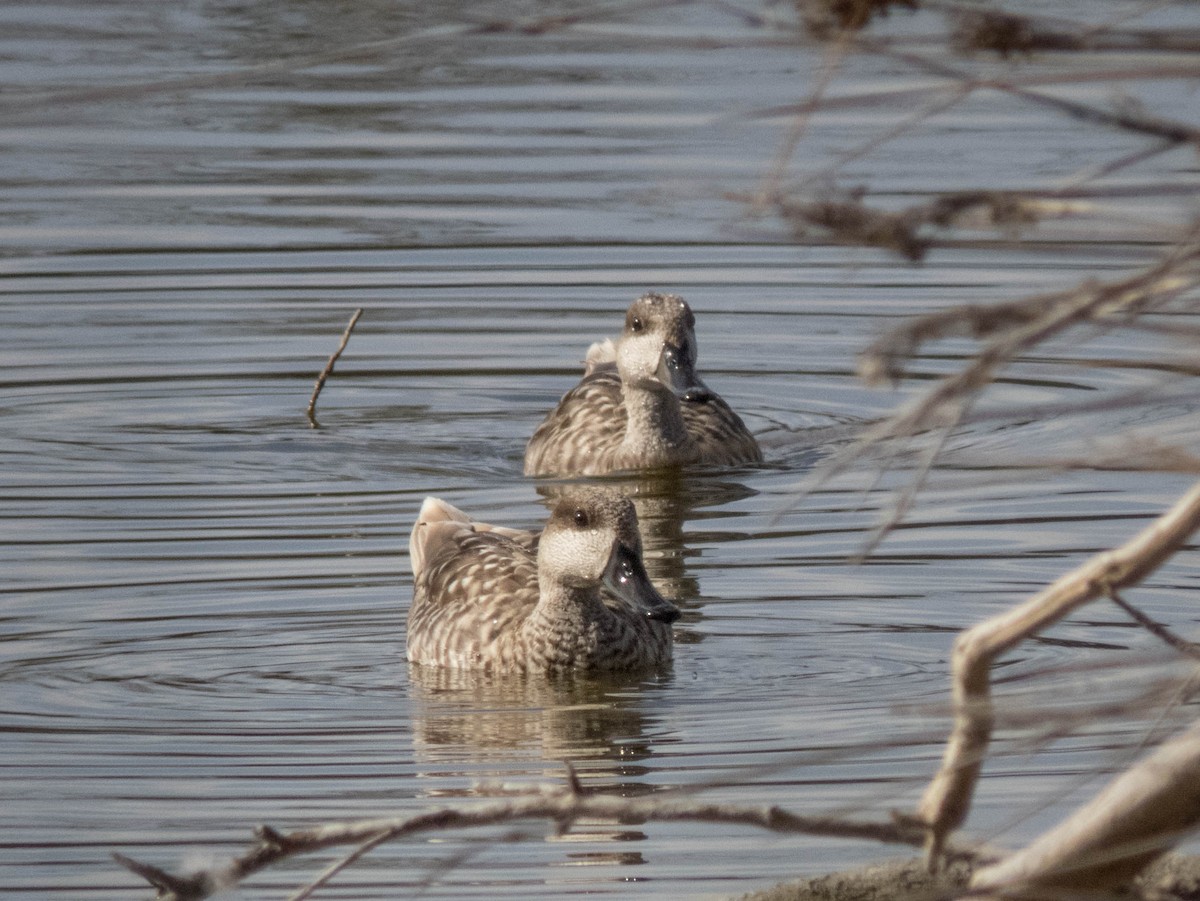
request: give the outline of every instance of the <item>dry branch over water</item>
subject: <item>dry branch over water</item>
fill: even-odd
[[[868,552],[907,514],[946,441],[1005,367],[1070,332],[1088,337],[1133,325],[1147,313],[1199,309],[1197,265],[1200,251],[1196,226],[1179,227],[1156,260],[1130,276],[1106,281],[1088,280],[1071,289],[978,307],[957,307],[909,320],[875,342],[860,358],[860,372],[869,383],[897,383],[922,346],[949,338],[970,338],[978,344],[973,358],[864,433],[822,467],[809,484],[817,484],[869,458],[908,453],[918,457],[913,476],[880,525]],[[1137,584],[1188,543],[1200,524],[1199,483],[1128,543],[1098,555],[1016,607],[962,633],[954,646],[952,684],[955,718],[941,767],[926,790],[914,818],[928,828],[927,858],[935,866],[943,840],[965,822],[994,729],[990,668],[999,657],[1088,602],[1107,596],[1182,654],[1192,655],[1191,645],[1154,624],[1121,598],[1121,589]],[[1169,742],[1123,774],[1067,820],[1003,862],[975,875],[972,891],[1009,897],[1057,897],[1063,892],[1113,892],[1200,824],[1200,733],[1193,730]],[[777,214],[801,240],[817,229],[836,242],[882,248],[918,263],[945,243],[972,208],[991,212],[974,223],[1008,231],[1012,241],[1043,218],[1035,200],[1066,197],[1052,186],[997,193],[961,191],[893,211],[870,207],[864,187],[841,199],[803,196],[803,182],[772,199]],[[1200,144],[1194,123],[1164,119],[1133,107],[1109,108],[1062,98],[996,75],[977,75],[931,54],[890,47],[881,39],[862,37],[855,46],[903,62],[917,71],[947,79],[952,91],[937,113],[965,102],[979,90],[993,91],[1089,125],[1145,137],[1146,149],[1123,155],[1095,175],[1109,176],[1175,146]],[[1076,54],[1095,49],[1153,51],[1170,45],[1145,33],[1095,28],[952,3],[926,4],[947,14],[953,47],[966,52],[1026,57],[1045,52]],[[833,0],[800,4],[816,34],[862,30],[887,12],[916,5]],[[1152,448],[1158,461],[1190,455],[1186,447]],[[1140,74],[1127,70],[1129,79],[1156,77],[1151,63]],[[820,98],[813,98],[801,115],[819,115]],[[1086,70],[1078,73],[1081,84],[1095,76]]]

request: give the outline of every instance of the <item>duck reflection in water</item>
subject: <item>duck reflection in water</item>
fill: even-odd
[[[526,476],[589,475],[695,464],[733,465],[758,462],[763,458],[759,446],[739,416],[699,378],[695,368],[697,351],[694,314],[682,297],[670,294],[649,293],[637,299],[628,309],[623,332],[615,344],[610,341],[597,343],[588,351],[584,379],[569,391],[537,428],[527,445],[524,468]]]
[[[589,762],[582,773],[591,782],[597,777],[614,778],[643,776],[649,771],[638,763],[651,757],[655,722],[643,711],[647,691],[661,691],[671,680],[670,672],[582,674],[574,673],[499,673],[409,665],[413,705],[413,743],[417,758],[427,763],[489,763],[526,761],[541,778],[560,782],[564,775],[561,761]]]
[[[425,501],[410,539],[410,559],[414,577],[413,601],[408,615],[407,652],[409,661],[423,665],[505,672],[574,670],[600,672],[656,667],[670,662],[672,646],[671,624],[679,617],[679,609],[659,595],[645,572],[635,509],[627,498],[605,489],[578,487],[561,496],[541,534],[476,523],[455,507],[432,497]]]
[[[420,764],[427,795],[444,805],[449,799],[488,798],[506,793],[505,784],[563,784],[563,760],[571,762],[586,790],[596,787],[628,798],[653,793],[658,787],[649,761],[658,745],[671,741],[670,732],[647,706],[653,696],[670,688],[670,671],[648,673],[490,673],[485,671],[410,665],[413,757]],[[573,862],[624,866],[645,863],[639,844],[647,838],[642,829],[613,820],[591,818],[575,823],[570,831],[551,840],[576,847],[566,854]],[[487,773],[501,785],[489,784]]]

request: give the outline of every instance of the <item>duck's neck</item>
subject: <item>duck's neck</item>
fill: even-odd
[[[598,587],[583,589],[563,585],[539,567],[540,597],[538,604],[513,638],[513,657],[522,661],[522,667],[531,670],[560,670],[564,669],[609,670],[660,664],[670,659],[671,637],[670,627],[630,613],[622,615],[609,608],[601,598]]]
[[[539,579],[540,599],[526,622],[526,628],[537,630],[544,629],[574,633],[582,632],[589,624],[604,620],[611,615],[602,601],[597,587],[584,588],[566,585],[539,567]]]
[[[621,451],[640,466],[686,462],[692,449],[692,442],[684,422],[678,398],[669,390],[637,388],[626,384],[622,388],[627,420]]]
[[[619,624],[601,600],[597,588],[584,589],[565,585],[540,571],[540,598],[536,607],[522,625],[520,641],[524,646],[528,666],[533,669],[549,669],[593,666],[596,657],[613,641],[614,630],[619,630]]]

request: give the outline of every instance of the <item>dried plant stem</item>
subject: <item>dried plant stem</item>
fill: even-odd
[[[363,309],[359,308],[355,311],[342,335],[339,345],[335,351],[330,357],[317,379],[307,408],[307,417],[311,428],[319,427],[315,417],[315,408],[320,393],[327,379],[332,372],[337,361],[346,347],[353,330],[363,313]]]
[[[1198,283],[1194,265],[1200,257],[1200,243],[1193,229],[1169,252],[1133,276],[1107,282],[1087,281],[1069,290],[1029,296],[1020,300],[980,307],[958,307],[909,320],[874,343],[860,356],[859,372],[868,383],[895,382],[904,374],[904,365],[926,344],[953,336],[969,336],[982,342],[975,356],[957,372],[943,378],[888,417],[865,429],[855,440],[817,467],[798,489],[796,503],[816,487],[843,472],[874,449],[892,447],[933,430],[951,430],[960,424],[978,395],[988,387],[1000,371],[1022,353],[1081,326],[1099,329],[1131,324],[1139,313],[1162,308]],[[879,523],[869,542],[874,547],[897,522],[896,512],[903,513],[911,499],[901,499],[899,506]]]
[[[918,807],[917,818],[930,829],[925,851],[931,864],[935,863],[948,834],[965,820],[992,732],[993,712],[990,694],[990,666],[997,657],[1089,602],[1118,589],[1136,584],[1178,550],[1200,525],[1200,483],[1196,484],[1162,515],[1126,544],[1098,555],[1016,607],[961,634],[955,644],[952,659],[952,689],[955,720],[940,769],[928,787]]]
[[[1009,80],[994,78],[975,78],[971,73],[929,56],[896,50],[874,41],[863,39],[863,46],[904,62],[919,70],[950,79],[977,89],[991,89],[1063,113],[1076,120],[1166,139],[1178,143],[1200,144],[1200,130],[1185,123],[1161,118],[1132,111],[1112,111],[1029,89]]]
[[[577,820],[594,818],[625,823],[656,821],[683,821],[756,827],[778,834],[800,834],[921,847],[926,833],[920,824],[907,820],[873,822],[796,815],[778,807],[755,807],[700,802],[686,799],[634,798],[584,792],[572,775],[565,786],[546,786],[470,809],[442,809],[406,818],[366,820],[334,824],[284,834],[263,826],[256,831],[258,841],[244,854],[223,866],[179,876],[116,854],[114,859],[158,888],[160,901],[196,901],[237,885],[245,878],[288,857],[342,845],[359,846],[317,879],[317,886],[368,851],[385,842],[424,832],[486,827],[530,819],[551,820],[560,832],[567,832]],[[985,859],[975,851],[954,851],[955,856],[976,861]]]
[[[895,381],[903,374],[902,363],[929,342],[962,335],[994,342],[983,347],[977,358],[957,378],[961,379],[971,372],[981,374],[1072,327],[1081,325],[1110,326],[1131,322],[1133,315],[1170,300],[1197,283],[1193,267],[1200,254],[1200,244],[1194,231],[1154,263],[1131,276],[1107,282],[1087,281],[1070,290],[1035,295],[989,306],[961,306],[910,319],[869,346],[860,357],[859,372],[868,383]],[[976,385],[978,377],[966,380]]]

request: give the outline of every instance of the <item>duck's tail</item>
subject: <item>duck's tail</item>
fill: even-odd
[[[616,368],[616,346],[610,338],[590,344],[585,357],[585,377],[598,371]]]
[[[429,555],[431,537],[434,532],[439,531],[436,526],[442,523],[454,523],[471,524],[468,515],[456,507],[441,499],[431,496],[425,498],[411,533],[409,546],[410,556],[410,564],[414,577],[418,577],[423,570]]]

